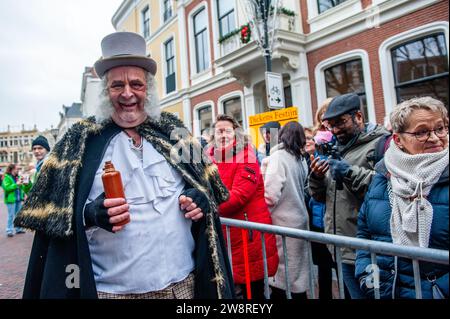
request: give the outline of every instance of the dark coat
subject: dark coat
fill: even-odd
[[[373,179],[358,216],[358,238],[388,242],[392,242],[390,227],[391,208],[387,189],[388,173],[383,160],[376,165],[377,173]],[[436,184],[432,188],[428,198],[433,208],[433,218],[429,244],[429,248],[449,250],[449,170],[448,166]],[[437,282],[448,298],[449,280],[449,272],[448,265],[436,264],[425,262],[420,262],[422,297],[428,299],[432,298],[431,285],[427,278],[438,278]],[[415,291],[412,260],[398,257],[397,270],[397,280],[395,284],[395,298],[415,298]],[[380,297],[384,299],[392,299],[392,292],[396,270],[393,256],[377,255],[377,264],[380,270]],[[361,289],[369,296],[373,297],[373,289],[368,289],[364,282],[367,275],[366,267],[372,263],[370,253],[363,250],[357,250],[356,269],[356,277],[361,283]]]
[[[16,219],[14,224],[36,230],[23,293],[23,298],[97,298],[97,294],[90,254],[83,221],[83,209],[97,170],[107,147],[112,138],[122,130],[112,122],[102,125],[96,124],[94,119],[88,119],[73,126],[54,149],[45,164],[28,200]],[[202,162],[198,164],[173,162],[168,153],[174,144],[180,143],[187,147],[199,147],[191,136],[173,136],[169,139],[172,129],[183,126],[173,115],[163,113],[159,122],[148,120],[137,128],[139,133],[154,146],[183,177],[188,187],[194,187],[202,191],[210,201],[210,212],[198,222],[192,224],[191,230],[195,241],[195,298],[234,298],[234,290],[230,268],[221,231],[220,221],[217,212],[217,205],[227,198],[228,194],[218,177],[217,170],[209,163]],[[79,287],[71,288],[67,287],[66,282],[73,271],[67,265],[78,265],[80,272]]]

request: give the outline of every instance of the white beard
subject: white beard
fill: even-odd
[[[147,82],[147,93],[146,98],[144,102],[144,109],[146,114],[152,119],[159,120],[161,112],[154,77],[149,74]],[[95,116],[98,123],[102,122],[108,119],[110,119],[115,110],[113,105],[110,99],[107,89],[106,80],[107,76],[105,75],[102,81],[102,85],[103,89],[100,95],[100,102],[99,106],[96,110]]]

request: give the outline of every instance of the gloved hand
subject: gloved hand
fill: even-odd
[[[328,161],[330,169],[330,173],[335,181],[343,181],[344,178],[347,174],[351,168],[351,164],[350,166],[345,160],[329,159]]]
[[[106,193],[102,193],[92,202],[86,205],[84,211],[85,223],[87,227],[97,226],[106,230],[112,233],[113,225],[109,222],[110,218],[108,214],[108,209],[104,206],[105,194]]]
[[[183,195],[184,196],[192,199],[192,204],[190,201],[186,200],[182,202],[180,201],[181,209],[186,210],[187,213],[192,212],[194,213],[195,209],[201,209],[202,214],[206,214],[210,211],[210,206],[207,198],[205,194],[202,192],[194,188],[188,188],[190,189],[185,189],[180,195],[180,200]],[[191,205],[195,204],[194,207]]]

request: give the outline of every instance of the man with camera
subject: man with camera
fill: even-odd
[[[375,162],[378,160],[375,155],[379,141],[389,133],[381,126],[364,122],[359,95],[352,93],[334,97],[322,119],[326,122],[326,126],[336,138],[336,144],[332,147],[324,148],[328,159],[322,161],[318,156],[311,161],[311,173],[309,177],[309,186],[311,195],[317,200],[326,203],[326,211],[324,219],[325,225],[325,232],[352,237],[356,237],[357,227],[357,215],[373,175]],[[345,247],[342,251],[342,266],[344,283],[352,299],[364,298],[359,288],[359,284],[354,276],[355,251]]]

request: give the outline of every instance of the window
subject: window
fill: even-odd
[[[369,119],[366,97],[366,92],[364,82],[363,68],[361,58],[338,64],[324,70],[326,90],[327,97],[333,97],[335,96],[353,92],[359,95],[365,120]]]
[[[319,14],[324,12],[346,1],[347,0],[317,0]]]
[[[211,128],[212,124],[212,107],[210,106],[206,106],[197,110],[198,114],[199,125],[200,131],[201,132],[206,128]]]
[[[217,0],[218,15],[219,23],[219,27],[220,37],[222,37],[228,34],[235,29],[235,17],[234,8],[231,0]]]
[[[448,89],[449,81],[448,54],[445,41],[445,37],[443,33],[437,33],[402,44],[391,49],[391,53],[393,66],[395,89],[398,104],[399,102],[415,97],[424,96],[431,96],[441,101],[448,107],[449,98]]]
[[[223,107],[224,113],[234,118],[242,127],[243,125],[243,118],[242,113],[241,98],[239,97],[234,97],[236,98],[229,99],[223,102]]]
[[[144,38],[147,39],[150,35],[150,16],[149,7],[147,6],[141,11],[142,23],[142,33]]]
[[[166,70],[166,92],[167,94],[173,91],[175,91],[176,86],[175,82],[175,64],[174,47],[174,43],[173,38],[171,39],[165,43],[165,48]]]
[[[196,53],[197,73],[199,73],[209,67],[209,52],[207,36],[207,17],[205,8],[203,8],[193,17],[194,23],[194,27],[195,49]]]
[[[163,11],[164,9],[163,16],[164,22],[166,22],[171,16],[172,18],[172,13],[171,0],[163,0]]]
[[[285,107],[289,107],[293,106],[292,96],[291,85],[289,85],[284,87],[284,93],[285,103]]]

